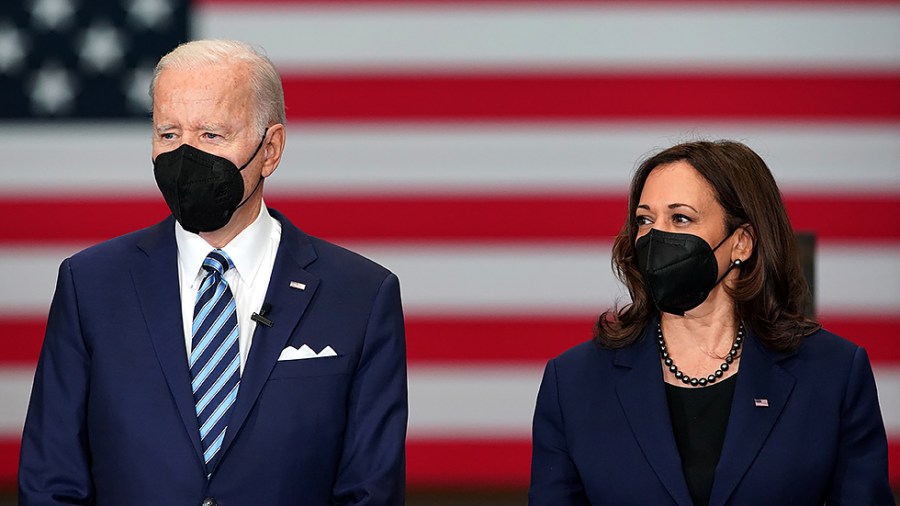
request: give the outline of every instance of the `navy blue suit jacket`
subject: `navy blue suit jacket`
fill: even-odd
[[[715,476],[709,505],[852,505],[876,506],[894,504],[888,483],[887,464],[887,443],[871,368],[865,350],[824,330],[807,337],[797,352],[779,354],[764,347],[749,331],[743,351],[723,448]],[[653,323],[635,345],[618,350],[603,349],[592,342],[583,343],[551,361],[546,368],[534,415],[532,476],[529,503],[534,506],[599,505],[692,505],[671,424]],[[767,399],[768,407],[757,406],[754,399]]]
[[[205,497],[215,498],[219,506],[331,505],[393,505],[404,503],[405,439],[407,420],[407,389],[404,332],[398,281],[388,270],[352,252],[304,234],[275,211],[271,213],[282,223],[282,235],[265,300],[270,304],[273,327],[257,326],[217,466],[207,478],[202,456],[183,334],[173,219],[87,249],[62,262],[24,429],[19,478],[21,505],[95,504],[100,505],[199,505]],[[317,351],[331,345],[337,357],[277,362],[283,348],[305,344]],[[306,284],[305,291],[290,287],[291,280]]]

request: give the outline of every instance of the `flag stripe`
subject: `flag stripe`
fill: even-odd
[[[617,234],[625,218],[628,197],[608,194],[548,195],[514,195],[348,196],[272,196],[266,203],[302,224],[306,231],[330,240],[345,241],[530,241],[564,242],[607,239]],[[59,197],[41,198],[36,197],[0,199],[0,213],[21,218],[0,223],[0,243],[10,244],[83,242],[87,243],[107,239],[156,222],[169,214],[161,198],[93,198]],[[900,192],[862,195],[786,195],[785,200],[795,230],[813,231],[820,241],[896,241],[900,234],[900,196]],[[377,220],[358,219],[377,215]]]
[[[531,442],[527,439],[507,439],[462,441],[455,439],[447,440],[436,439],[423,441],[411,440],[407,442],[407,481],[411,486],[452,487],[464,482],[473,488],[484,487],[512,487],[521,488],[527,486],[531,460]]]
[[[409,371],[409,439],[414,440],[444,438],[485,440],[509,438],[526,438],[530,436],[532,414],[544,367],[544,362],[515,364],[411,364]],[[0,414],[0,437],[20,433],[34,373],[34,367],[5,367],[0,376],[0,400],[5,408]],[[900,436],[900,366],[879,364],[873,368],[887,433],[890,438]],[[470,415],[474,412],[480,413],[477,418]]]
[[[17,484],[17,479],[20,449],[20,437],[5,436],[0,438],[0,485],[7,489],[14,490]]]
[[[422,197],[452,193],[473,195],[512,194],[596,194],[626,195],[630,175],[638,160],[659,149],[683,140],[731,138],[747,143],[766,160],[784,193],[844,194],[900,193],[900,123],[866,125],[847,123],[831,125],[786,122],[708,124],[703,122],[601,123],[555,122],[494,125],[465,123],[420,125],[362,125],[288,124],[288,145],[279,170],[266,182],[266,195],[296,198],[319,195],[414,195]],[[98,124],[72,125],[60,122],[41,126],[0,126],[0,151],[9,167],[41,167],[37,170],[11,171],[0,187],[0,197],[128,197],[161,200],[153,179],[149,147],[151,127],[148,121],[109,126]]]
[[[312,6],[319,8],[326,8],[330,6],[355,7],[371,6],[396,7],[423,6],[433,4],[448,6],[485,5],[508,6],[526,6],[531,4],[546,5],[546,0],[254,0],[259,5],[275,6],[279,5]],[[678,5],[685,6],[702,6],[706,4],[722,7],[721,0],[558,0],[555,4],[562,6],[577,6],[582,4],[593,5],[602,4],[659,7]],[[735,6],[744,6],[778,4],[799,5],[805,4],[842,6],[847,4],[839,0],[735,0],[727,4]],[[210,6],[246,5],[248,0],[194,0],[195,5]],[[872,5],[897,5],[899,0],[855,0],[854,3],[861,6]]]
[[[591,339],[596,314],[586,313],[584,315],[556,316],[515,316],[423,315],[411,316],[406,319],[407,351],[409,362],[424,364],[443,362],[488,363],[505,364],[527,362],[543,362],[584,341]],[[826,314],[819,318],[825,328],[866,348],[873,362],[900,363],[900,314],[888,315],[856,315]],[[0,365],[33,365],[37,360],[46,326],[44,318],[13,317],[0,317],[0,341],[5,352],[0,358]]]
[[[515,364],[412,364],[409,369],[410,439],[427,439],[439,437],[487,440],[508,437],[529,437],[531,427],[531,417],[544,366],[542,362]],[[0,373],[0,399],[5,409],[0,412],[0,435],[20,433],[25,414],[34,371],[34,367],[6,367]],[[900,436],[900,366],[879,364],[874,369],[886,430],[889,437]],[[480,413],[477,418],[470,415],[474,412]]]
[[[900,35],[895,28],[900,22],[900,7],[895,3],[842,5],[833,3],[781,5],[776,9],[750,3],[643,3],[487,2],[370,3],[354,9],[341,4],[262,2],[236,4],[211,2],[200,4],[193,22],[194,34],[199,37],[239,38],[261,45],[281,69],[322,68],[346,73],[366,69],[425,72],[472,69],[526,69],[535,70],[582,68],[651,68],[655,70],[740,68],[745,69],[780,69],[793,73],[825,68],[854,71],[877,68],[897,68],[900,63]]]
[[[437,121],[610,120],[625,122],[653,120],[720,120],[771,121],[780,119],[818,121],[900,121],[900,74],[890,72],[861,75],[804,74],[733,75],[637,74],[581,74],[542,76],[497,74],[431,76],[418,74],[409,76],[359,75],[286,75],[284,85],[289,120],[308,122]]]
[[[610,265],[610,243],[597,242],[556,244],[500,243],[463,244],[445,242],[402,245],[394,243],[348,243],[344,245],[369,257],[395,272],[402,279],[405,312],[408,316],[469,314],[473,316],[494,315],[577,315],[590,314],[628,295],[613,275]],[[817,250],[815,289],[820,314],[890,315],[900,313],[900,244],[823,243]],[[80,248],[76,244],[60,248],[24,247],[0,247],[0,276],[16,291],[0,291],[0,316],[45,315],[53,293],[59,262]]]

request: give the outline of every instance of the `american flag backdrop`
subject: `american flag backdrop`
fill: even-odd
[[[524,486],[529,478],[531,416],[544,363],[563,350],[590,337],[594,316],[626,295],[609,268],[611,242],[625,217],[626,187],[636,161],[656,149],[696,138],[734,138],[748,143],[769,163],[783,191],[795,229],[816,233],[816,303],[825,326],[866,347],[873,361],[889,437],[892,480],[900,485],[900,1],[740,1],[330,0],[2,0],[0,20],[0,483],[14,483],[22,423],[58,266],[62,259],[87,245],[157,222],[168,213],[151,175],[147,85],[153,64],[162,54],[188,38],[238,38],[263,47],[283,74],[289,118],[287,150],[281,167],[266,185],[267,201],[308,232],[354,249],[393,269],[401,279],[408,329],[410,404],[408,471],[410,486]]]

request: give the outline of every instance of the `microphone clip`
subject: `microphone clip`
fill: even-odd
[[[274,323],[272,320],[266,317],[271,310],[271,304],[265,302],[258,313],[254,312],[251,316],[251,320],[252,320],[269,328],[273,327]]]

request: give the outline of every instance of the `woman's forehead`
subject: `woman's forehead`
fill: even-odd
[[[716,204],[714,190],[709,183],[695,168],[685,161],[677,161],[672,163],[658,166],[651,171],[646,180],[640,196],[640,204],[653,205],[667,205],[675,203],[681,203],[693,205],[705,205]]]

